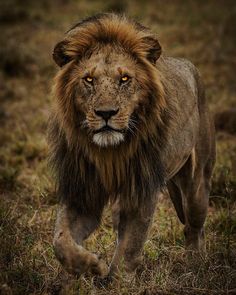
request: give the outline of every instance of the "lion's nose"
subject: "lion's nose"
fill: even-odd
[[[114,109],[112,110],[94,110],[96,115],[103,118],[106,121],[108,121],[111,117],[116,115],[118,113],[119,109],[114,110]]]

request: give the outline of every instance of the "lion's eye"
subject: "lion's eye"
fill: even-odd
[[[93,78],[91,76],[87,76],[83,79],[85,79],[85,81],[91,84],[93,83]]]
[[[122,83],[126,82],[131,78],[127,75],[126,75],[122,77],[121,78],[120,82]]]

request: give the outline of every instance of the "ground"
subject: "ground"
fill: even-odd
[[[236,78],[235,74],[236,60],[236,1],[179,1],[123,1],[94,1],[57,0],[53,1],[7,0],[0,3],[1,44],[0,51],[0,187],[0,294],[154,294],[236,294],[236,136],[222,132],[217,134],[217,161],[213,179],[208,218],[206,222],[206,242],[207,254],[203,257],[186,258],[184,254],[182,226],[177,219],[171,203],[166,197],[160,200],[149,236],[144,248],[144,263],[135,276],[128,276],[124,273],[118,281],[105,289],[95,287],[90,276],[75,277],[69,276],[62,270],[53,253],[52,240],[56,208],[55,185],[47,164],[46,126],[51,104],[51,88],[56,69],[51,57],[53,47],[67,29],[83,17],[102,11],[122,11],[151,27],[157,34],[166,54],[188,58],[199,68],[206,85],[207,97],[212,113],[236,106]],[[91,251],[98,252],[105,261],[110,261],[115,245],[115,235],[112,230],[110,213],[107,208],[101,228],[85,243]]]

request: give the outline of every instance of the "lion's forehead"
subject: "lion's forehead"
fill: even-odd
[[[81,65],[86,71],[90,72],[95,76],[103,76],[112,77],[117,76],[123,73],[129,73],[133,75],[135,75],[136,65],[134,61],[130,58],[128,54],[123,54],[115,52],[116,51],[112,52],[112,48],[111,47],[111,52],[104,50],[94,53],[87,59],[85,59]]]

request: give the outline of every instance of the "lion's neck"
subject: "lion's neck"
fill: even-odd
[[[92,163],[98,177],[105,190],[110,196],[115,197],[122,194],[124,202],[124,206],[134,205],[135,201],[137,206],[140,202],[146,198],[150,198],[154,193],[164,185],[165,179],[165,174],[158,150],[157,145],[153,142],[144,142],[132,141],[134,142],[114,148],[107,149],[96,148],[96,146],[86,146],[80,156],[79,162],[81,177],[85,177],[89,171],[85,171],[87,167],[83,167],[84,157],[90,162]]]

